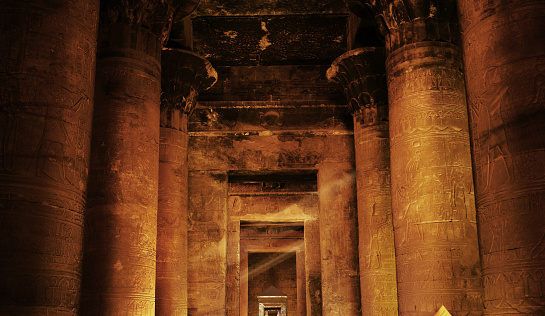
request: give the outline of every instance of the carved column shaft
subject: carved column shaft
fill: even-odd
[[[359,48],[348,52],[336,59],[327,73],[328,79],[342,89],[346,96],[354,116],[354,134],[356,161],[357,200],[359,237],[359,268],[361,292],[362,315],[396,315],[398,311],[394,239],[391,204],[390,185],[390,162],[388,108],[385,67],[385,50],[378,48]]]
[[[173,49],[163,50],[162,57],[163,74],[160,130],[159,195],[157,247],[157,274],[156,315],[187,315],[187,287],[188,241],[187,237],[188,227],[188,176],[187,155],[188,135],[187,130],[188,118],[196,104],[196,97],[198,93],[211,87],[217,79],[217,74],[210,64],[204,59],[188,51]]]
[[[83,217],[87,184],[92,112],[94,93],[96,38],[98,22],[98,1],[14,1],[1,1],[0,8],[0,90],[0,312],[7,315],[77,315],[79,310],[83,232]]]
[[[161,75],[160,61],[161,43],[156,35],[145,29],[119,24],[113,24],[101,29],[99,36],[95,113],[93,123],[93,131],[89,198],[87,216],[87,228],[84,270],[83,315],[153,315],[155,308],[155,293],[158,171],[159,151],[159,112],[161,88],[160,83]]]
[[[357,253],[358,241],[355,182],[352,165],[347,162],[325,161],[319,165],[318,180],[321,263],[322,275],[322,315],[332,315],[355,316],[361,314],[361,309],[358,273],[358,257]]]
[[[458,47],[449,43],[433,42],[420,42],[403,47],[389,54],[387,65],[390,111],[392,194],[400,313],[407,315],[418,315],[435,312],[443,305],[452,313],[468,313],[479,316],[482,312],[480,266],[478,251],[469,137],[463,75],[461,71],[461,58]]]
[[[545,1],[473,1],[459,0],[459,4],[471,128],[480,238],[480,250],[483,263],[483,274],[485,294],[485,311],[487,315],[521,314],[542,315],[545,311],[545,229],[545,32]]]
[[[482,315],[482,291],[478,250],[470,148],[465,93],[460,51],[457,38],[455,0],[425,2],[413,0],[373,2],[371,8],[375,11],[377,21],[385,36],[388,55],[386,62],[389,107],[392,203],[396,258],[399,305],[399,312],[403,315],[430,315],[435,313],[444,305],[451,314]]]

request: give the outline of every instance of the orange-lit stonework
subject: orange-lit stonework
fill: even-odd
[[[359,48],[347,52],[336,59],[327,73],[328,79],[344,92],[354,116],[354,133],[356,168],[358,218],[359,236],[359,268],[361,292],[362,315],[394,315],[398,313],[395,255],[390,189],[390,161],[388,110],[385,65],[385,50],[381,48]]]
[[[402,2],[392,1],[386,6],[377,3],[374,9],[385,36],[387,53],[386,68],[388,80],[388,92],[390,131],[392,204],[396,254],[399,312],[404,315],[434,314],[443,304],[451,314],[482,315],[482,291],[478,250],[468,124],[460,47],[457,46],[455,1],[446,1],[439,6],[422,4],[415,1]]]
[[[78,315],[80,298],[83,226],[88,173],[92,115],[94,94],[96,41],[99,1],[13,1],[0,2],[0,125],[0,315]]]
[[[485,314],[490,315],[518,314],[541,315],[545,312],[544,282],[545,268],[545,181],[545,1],[472,1],[460,0],[458,4],[461,26],[473,149],[477,212],[479,223],[480,250],[483,267]]]
[[[321,267],[322,271],[322,315],[342,315],[353,316],[361,314],[361,306],[360,289],[358,273],[358,237],[356,195],[356,186],[353,166],[348,161],[337,161],[329,160],[320,163],[318,174],[318,194],[319,200]]]
[[[161,86],[161,71],[160,56],[163,42],[168,32],[173,15],[173,8],[167,3],[138,2],[127,8],[119,1],[102,1],[98,44],[95,112],[93,120],[93,134],[88,203],[82,308],[83,315],[152,315],[155,311],[156,255],[159,161],[159,126]]]
[[[217,74],[208,61],[188,51],[177,49],[164,49],[161,57],[162,69],[162,84],[159,155],[159,197],[157,224],[157,266],[156,289],[156,315],[187,315],[187,282],[188,244],[187,233],[188,181],[187,148],[188,136],[187,131],[188,117],[194,110],[197,94],[211,87],[217,79]]]
[[[159,63],[161,44],[156,35],[144,29],[122,24],[110,24],[101,29],[99,37],[96,96],[90,173],[85,252],[83,299],[82,298],[83,315],[151,315],[155,309],[155,290],[159,147],[159,117],[161,68]],[[130,40],[122,41],[116,39],[124,35]]]
[[[0,315],[133,316],[259,316],[280,316],[282,309],[292,316],[420,316],[545,315],[545,216],[545,2],[541,0],[307,0],[303,1],[255,0],[2,0],[0,8]],[[263,299],[264,294],[282,293],[284,307]]]

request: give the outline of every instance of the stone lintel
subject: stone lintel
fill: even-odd
[[[375,125],[388,120],[386,76],[385,73],[385,52],[384,48],[376,47],[368,47],[351,50],[340,56],[332,63],[326,74],[329,81],[343,91],[347,99],[349,107],[360,123],[364,125]]]

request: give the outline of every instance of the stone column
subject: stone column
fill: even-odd
[[[322,281],[322,315],[329,316],[353,316],[361,314],[360,293],[358,271],[358,235],[356,201],[356,187],[353,167],[349,162],[325,161],[319,164],[318,179],[319,213],[320,238]]]
[[[168,1],[136,1],[129,5],[126,1],[109,1],[101,1],[101,15],[98,45],[95,114],[93,120],[93,131],[85,244],[82,307],[82,315],[154,315],[155,309],[156,251],[159,160],[159,121],[161,86],[161,73],[160,54],[176,8]]]
[[[395,255],[390,188],[390,158],[388,112],[385,66],[385,50],[381,48],[358,48],[345,53],[335,60],[327,73],[328,80],[333,83],[344,92],[354,116],[354,134],[356,161],[357,201],[359,236],[359,268],[361,293],[362,315],[398,315],[398,310]]]
[[[455,315],[482,315],[482,290],[478,249],[467,112],[460,50],[458,46],[455,1],[451,0],[433,3],[410,0],[376,2],[371,8],[375,11],[379,28],[385,36],[387,53],[386,67],[388,88],[390,134],[392,203],[398,285],[399,311],[401,315],[432,315],[444,305],[449,312]]]
[[[12,1],[0,2],[0,126],[0,313],[7,315],[78,315],[79,309],[83,236],[83,217],[87,187],[95,73],[96,40],[99,0],[52,1]]]
[[[187,234],[188,222],[188,178],[187,155],[188,136],[187,131],[188,117],[194,109],[198,93],[211,87],[217,81],[217,74],[209,62],[189,51],[178,49],[167,49],[162,51],[162,90],[160,124],[159,163],[159,199],[157,225],[157,264],[156,287],[156,315],[187,315],[187,264],[188,255],[187,251],[188,243]]]
[[[545,199],[545,2],[521,0],[511,1],[479,1],[459,0],[458,4],[460,16],[473,148],[474,168],[480,239],[480,247],[483,269],[485,311],[487,315],[521,314],[542,315],[545,311]]]

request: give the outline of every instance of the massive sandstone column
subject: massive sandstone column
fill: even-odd
[[[189,51],[178,49],[167,49],[162,51],[162,88],[160,124],[159,163],[159,199],[157,225],[157,266],[156,289],[156,314],[168,316],[187,315],[187,279],[188,241],[187,236],[188,222],[188,181],[187,148],[188,140],[187,127],[188,119],[196,105],[196,98],[199,92],[209,89],[217,80],[217,73],[209,62]]]
[[[392,200],[400,315],[432,315],[443,305],[454,315],[482,315],[482,290],[478,249],[467,112],[460,49],[457,45],[456,13],[454,0],[434,2],[410,0],[374,2],[372,8],[376,14],[378,25],[385,35],[387,54],[386,68],[388,83]]]
[[[506,1],[489,1],[459,0],[459,7],[471,127],[480,238],[480,246],[483,268],[485,311],[487,315],[522,314],[545,315],[545,79],[545,2],[524,0]]]
[[[79,306],[83,236],[83,217],[87,184],[92,112],[93,108],[95,68],[96,38],[98,22],[98,0],[50,1],[12,1],[0,1],[0,123],[0,315],[77,315]]]
[[[347,52],[335,60],[327,73],[328,80],[336,85],[344,92],[354,116],[354,134],[356,161],[357,201],[359,236],[359,268],[361,292],[362,315],[380,315],[389,316],[398,314],[398,308],[394,240],[390,188],[390,158],[388,112],[385,66],[385,50],[381,48],[359,48]]]
[[[101,1],[101,17],[98,43],[96,95],[89,186],[89,200],[87,212],[82,308],[82,315],[154,315],[155,309],[156,250],[159,159],[159,121],[161,86],[161,72],[160,57],[162,45],[168,34],[175,7],[168,1],[137,1],[131,4],[124,1],[109,1]]]
[[[320,162],[318,176],[319,218],[322,279],[322,315],[329,316],[353,316],[360,315],[361,303],[358,274],[358,236],[355,183],[353,167],[348,161],[329,161]]]

